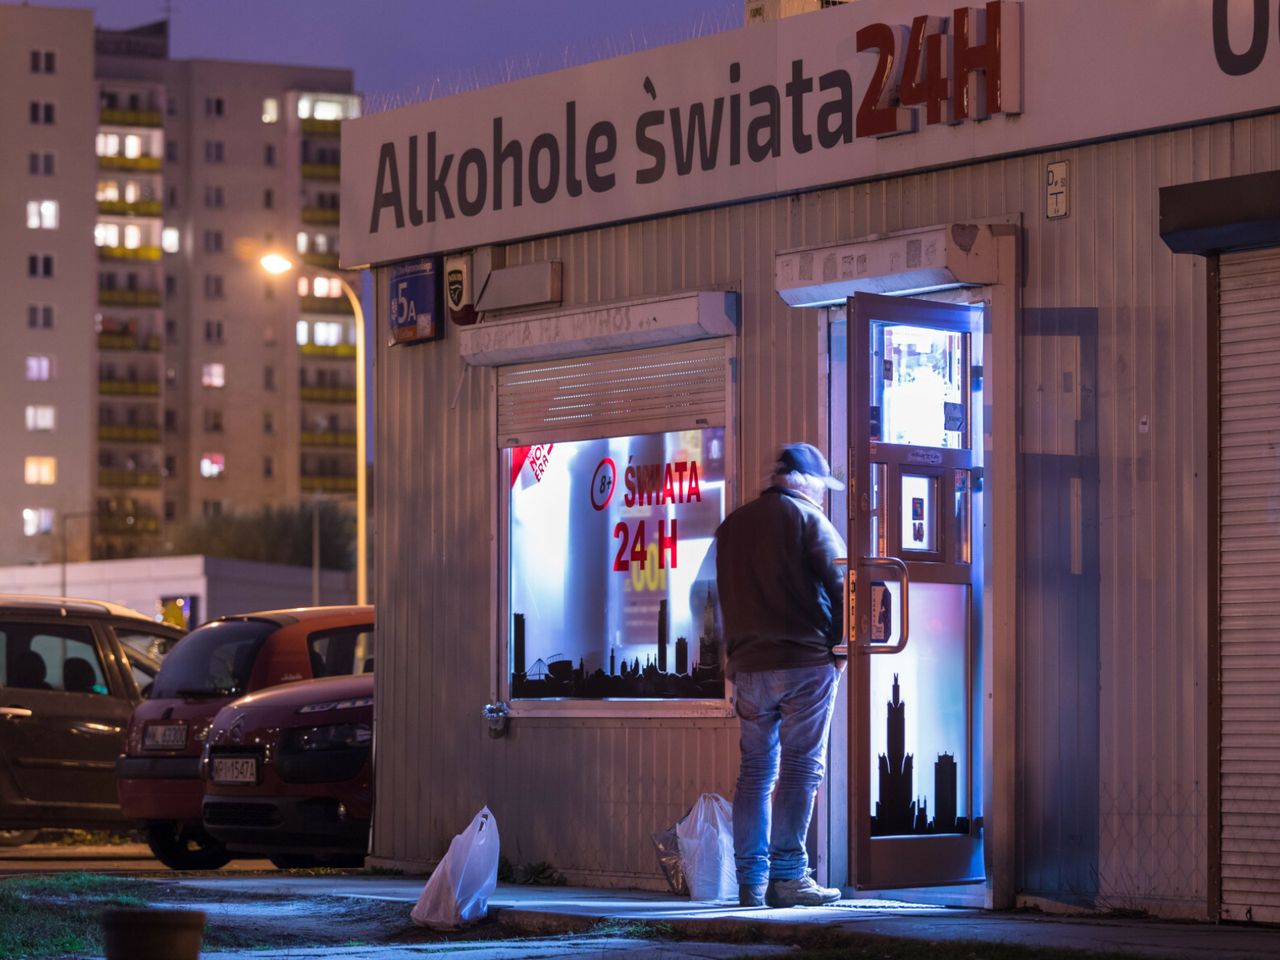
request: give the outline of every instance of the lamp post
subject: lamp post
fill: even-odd
[[[357,463],[356,486],[357,512],[357,602],[362,605],[368,603],[367,536],[367,463],[366,382],[366,324],[364,312],[358,296],[344,277],[335,272],[317,268],[313,272],[339,284],[352,307],[356,325],[356,392],[357,418],[356,433]],[[260,266],[269,273],[277,275],[292,271],[297,266],[289,257],[277,252],[271,252],[260,257]]]

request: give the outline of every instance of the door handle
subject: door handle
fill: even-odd
[[[902,652],[907,643],[909,635],[909,572],[905,563],[897,557],[863,557],[859,562],[859,568],[873,568],[892,571],[897,574],[897,578],[900,584],[900,625],[898,642],[892,645],[884,644],[872,644],[869,639],[871,631],[869,627],[863,631],[868,637],[866,641],[859,640],[856,645],[862,652],[877,654],[894,654]]]
[[[847,657],[849,653],[849,645],[850,627],[852,615],[850,586],[851,582],[851,575],[847,570],[842,577],[843,587],[843,604],[844,616],[842,620],[842,630],[841,641],[831,649],[832,655],[839,657]],[[838,567],[848,567],[848,558],[841,557],[834,561]]]
[[[7,719],[32,718],[33,714],[30,709],[13,706],[0,707],[0,717]]]

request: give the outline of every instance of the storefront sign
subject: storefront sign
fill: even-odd
[[[948,0],[863,1],[349,121],[343,143],[342,255],[347,266],[368,264],[724,203],[1280,107],[1280,62],[1269,5],[1261,0],[1163,0],[1158,4],[1084,0],[1003,0],[969,8]]]

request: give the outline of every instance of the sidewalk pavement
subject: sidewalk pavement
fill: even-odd
[[[793,944],[819,932],[932,940],[970,941],[1119,953],[1184,960],[1280,960],[1280,929],[1254,926],[983,911],[868,899],[844,900],[825,908],[746,908],[691,900],[645,891],[500,885],[489,903],[503,924],[534,936],[583,935],[604,919],[619,922],[659,922],[675,930],[679,935],[708,942],[655,944],[618,938],[583,940],[572,953],[574,940],[560,940],[537,953],[541,957],[601,955],[617,960],[630,956],[689,957],[732,957],[756,952],[740,944],[749,929],[758,940],[774,944]],[[286,875],[248,878],[224,877],[180,881],[187,886],[306,898],[318,896],[363,897],[406,903],[406,914],[421,892],[424,878],[351,875],[312,877]],[[426,944],[409,947],[366,948],[348,956],[397,960],[431,953]],[[281,953],[280,957],[343,957],[349,954],[332,949]],[[495,943],[494,960],[528,954],[527,943],[511,954]],[[726,952],[717,952],[721,940],[739,941]],[[209,953],[205,960],[224,960],[221,954]]]

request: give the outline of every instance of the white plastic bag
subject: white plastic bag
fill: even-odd
[[[738,892],[733,845],[732,804],[719,794],[702,794],[685,817],[676,826],[680,858],[691,899],[697,900],[737,900]]]
[[[453,838],[445,855],[429,878],[416,905],[411,912],[411,918],[415,924],[441,930],[454,929],[486,916],[488,900],[496,888],[499,853],[499,837],[496,821],[486,805],[474,818],[465,830]]]

